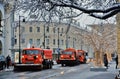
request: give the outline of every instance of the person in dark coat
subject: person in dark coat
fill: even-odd
[[[108,63],[107,54],[104,54],[104,66],[108,68]]]
[[[115,60],[116,64],[116,68],[117,70],[118,62],[118,56],[117,54]]]
[[[6,58],[6,65],[8,69],[9,69],[9,68],[11,61],[11,57],[8,55]]]

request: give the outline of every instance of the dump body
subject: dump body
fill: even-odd
[[[44,52],[43,56],[44,54],[44,59],[48,59],[51,60],[52,58],[52,50],[48,49],[43,49],[43,54]]]
[[[83,50],[77,50],[78,54],[78,58],[81,64],[82,63],[86,63],[86,58],[85,53],[87,53]]]

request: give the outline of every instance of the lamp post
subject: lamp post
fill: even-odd
[[[68,35],[66,33],[66,48],[68,48]]]
[[[58,49],[57,47],[58,54],[58,58],[59,60],[60,52],[60,36],[62,36],[62,32],[60,32],[60,28],[59,27],[57,28],[58,34]]]
[[[23,16],[19,16],[19,65],[21,62],[21,47],[20,38],[21,40],[20,35],[20,21],[21,17],[25,17]],[[25,22],[25,19],[23,19],[23,22]]]
[[[58,31],[58,61],[59,59],[60,52],[59,43],[59,33],[60,29],[58,28],[57,27]]]
[[[45,32],[45,24],[44,26],[44,35],[43,44],[44,50],[45,48],[45,44],[46,40],[45,42],[45,35],[46,37]]]
[[[59,48],[59,27],[58,29],[58,50]]]

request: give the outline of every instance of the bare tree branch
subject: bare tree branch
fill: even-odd
[[[70,16],[73,17],[73,16],[78,17],[74,15],[79,15],[80,13],[80,12],[88,14],[93,17],[101,19],[106,19],[113,16],[114,15],[116,15],[120,10],[120,3],[117,3],[116,0],[17,0],[16,3],[16,8],[17,10],[21,9],[25,11],[23,12],[27,12],[29,11],[31,13],[35,13],[39,14],[38,12],[45,10],[44,11],[44,12],[41,12],[44,13],[45,12],[46,13],[47,11],[47,13],[51,12],[55,14],[61,14],[62,12],[62,16],[65,17],[70,17]],[[72,8],[73,9],[72,13],[74,12],[74,14],[71,14],[69,11],[69,8]],[[59,9],[62,8],[62,10]],[[68,14],[69,16],[67,16]]]

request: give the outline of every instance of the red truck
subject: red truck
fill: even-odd
[[[78,54],[78,58],[81,64],[82,63],[86,63],[86,54],[85,56],[86,52],[83,50],[77,50]]]
[[[76,49],[72,48],[68,48],[64,50],[63,50],[60,55],[60,60],[59,58],[60,63],[62,66],[67,65],[72,65],[79,64],[78,53]]]
[[[45,49],[37,48],[31,47],[33,48],[24,48],[22,51],[21,59],[21,63],[19,64],[15,63],[17,64],[14,64],[14,70],[31,69],[31,70],[36,69],[40,70],[44,68],[52,68],[53,63],[52,58],[52,50],[50,49]]]

